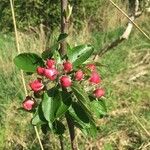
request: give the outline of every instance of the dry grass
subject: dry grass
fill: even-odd
[[[76,130],[76,141],[78,142],[77,146],[79,150],[150,150],[150,144],[149,135],[150,127],[150,119],[149,115],[150,111],[150,102],[149,104],[150,96],[149,92],[150,90],[150,71],[149,73],[150,65],[150,58],[149,51],[150,47],[146,46],[139,48],[139,44],[148,45],[146,40],[135,30],[133,36],[124,44],[116,48],[115,51],[110,52],[101,58],[100,62],[109,67],[99,68],[103,78],[104,85],[107,91],[106,100],[108,108],[108,117],[98,120],[99,134],[96,139],[87,138],[78,130]],[[3,39],[3,45],[0,45],[0,67],[1,71],[0,78],[1,89],[0,90],[0,98],[1,102],[0,107],[1,111],[0,118],[1,119],[0,124],[2,128],[0,132],[0,149],[8,150],[38,150],[39,148],[38,141],[35,136],[33,128],[30,124],[31,115],[18,110],[23,98],[24,98],[23,89],[18,71],[13,64],[13,59],[16,54],[13,38],[2,37]],[[35,29],[36,34],[26,33],[19,33],[19,41],[22,52],[32,52],[41,53],[46,47],[46,41],[50,44],[54,41],[56,30],[52,35],[53,38],[48,41],[41,27],[39,29]],[[98,12],[102,20],[103,31],[112,30],[128,21],[116,10],[112,9],[113,8],[109,3],[108,6],[104,11]],[[73,45],[84,43],[92,43],[93,36],[90,31],[87,21],[83,30],[78,34],[70,26],[70,35],[67,40]],[[45,149],[50,149],[55,150],[60,149],[58,141],[58,138],[51,134],[45,135],[40,133]],[[149,28],[148,23],[143,23],[149,19],[145,17],[137,21],[137,22],[141,21],[141,25],[147,32]],[[68,132],[64,137],[65,145],[65,149],[69,150]],[[30,80],[27,76],[26,81]],[[99,38],[103,38],[100,35]],[[94,45],[98,47],[100,45]]]

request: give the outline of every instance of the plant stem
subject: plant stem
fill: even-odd
[[[68,25],[65,15],[65,13],[67,9],[68,0],[61,0],[61,33],[63,34],[68,32]],[[66,41],[62,41],[60,45],[60,54],[63,55],[66,53]]]
[[[12,15],[14,27],[15,32],[16,46],[18,54],[20,53],[19,41],[18,38],[19,40],[18,35],[16,23],[15,14],[13,3],[13,2],[14,1],[10,0],[10,3]],[[24,89],[25,94],[27,97],[27,89],[26,88],[24,75],[22,69],[21,72],[21,77]],[[41,150],[44,150],[42,143],[40,139],[39,133],[36,126],[34,126],[34,127],[36,134],[37,137],[41,148]]]
[[[59,138],[61,149],[62,150],[64,150],[63,139],[63,138],[60,134]]]
[[[61,34],[67,33],[68,31],[68,20],[66,18],[65,13],[67,10],[67,8],[68,0],[61,0]],[[70,137],[71,144],[72,150],[76,150],[74,142],[75,136],[74,125],[72,121],[66,113],[65,117],[66,115],[66,120],[68,125]],[[61,45],[60,50],[60,54],[63,55],[66,53],[66,41],[62,41],[60,47]],[[62,139],[60,139],[60,142],[62,142]]]
[[[65,13],[67,9],[68,0],[61,0],[61,34],[67,33],[68,28],[67,21],[64,14],[65,14]],[[65,54],[66,52],[66,41],[62,41],[60,44],[60,54],[61,56]],[[63,139],[63,137],[61,136],[59,136],[60,146],[61,146],[61,150],[64,150]]]
[[[72,121],[68,115],[67,114],[65,115],[67,123],[69,130],[70,137],[71,145],[72,150],[76,150],[77,149],[75,143],[74,142],[75,138],[75,134],[74,125]]]

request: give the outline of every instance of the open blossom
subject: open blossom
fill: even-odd
[[[78,70],[75,74],[75,80],[79,81],[83,79],[84,75],[82,70]]]
[[[99,98],[105,95],[105,93],[104,89],[100,88],[98,89],[96,89],[93,93],[96,98]]]
[[[55,68],[55,63],[56,63],[54,59],[48,59],[46,63],[47,67],[50,68]]]
[[[28,95],[24,101],[23,101],[22,105],[24,109],[28,111],[32,110],[35,106],[36,104],[35,99],[29,96]]]
[[[72,82],[69,76],[62,76],[60,79],[60,83],[62,87],[70,87],[72,83]]]
[[[101,79],[98,73],[94,71],[93,73],[92,71],[92,74],[89,80],[92,84],[93,83],[97,84],[101,82]]]
[[[39,78],[36,80],[35,80],[29,84],[29,85],[34,92],[38,92],[42,90],[44,87],[44,86],[41,79]]]
[[[44,75],[49,79],[53,81],[54,80],[57,78],[58,73],[57,69],[53,68],[48,68],[50,69],[45,69],[44,71]]]
[[[71,71],[73,67],[71,62],[67,61],[63,63],[63,67],[65,68],[63,68],[66,73],[67,71],[67,73]]]

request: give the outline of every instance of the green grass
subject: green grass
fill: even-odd
[[[131,38],[127,41],[126,41],[104,55],[99,61],[103,65],[98,68],[103,80],[103,85],[106,90],[106,101],[108,109],[108,116],[99,120],[99,134],[96,139],[86,138],[83,134],[78,134],[77,141],[79,142],[78,147],[82,150],[87,149],[91,146],[97,150],[100,146],[102,150],[129,149],[137,149],[146,147],[148,150],[149,137],[145,131],[150,131],[150,102],[149,104],[150,96],[149,92],[150,90],[150,80],[149,63],[145,62],[135,67],[133,66],[140,62],[148,52],[150,48],[149,42],[139,34],[135,32]],[[21,82],[19,70],[13,65],[13,59],[17,53],[15,47],[15,41],[12,35],[4,35],[0,34],[0,70],[1,68],[0,77],[0,128],[1,126],[0,135],[0,149],[11,150],[16,149],[37,150],[39,149],[38,143],[33,128],[30,124],[31,115],[18,110],[24,97],[23,86]],[[39,53],[41,50],[41,46],[39,43],[39,39],[33,36],[22,35],[20,38],[21,44],[21,51],[30,51]],[[122,31],[122,29],[118,29],[107,34],[93,33],[89,39],[93,42],[94,46],[98,51],[99,45],[103,46],[103,45],[109,42],[113,37],[117,37]],[[41,135],[42,141],[45,148],[59,150],[57,138],[52,135]],[[145,67],[147,73],[138,77],[134,81],[130,81],[131,76],[136,76],[138,67],[141,73],[141,67]],[[65,150],[70,150],[68,139],[67,141],[68,134],[65,135]],[[26,77],[26,81],[28,81],[30,77]],[[104,34],[105,36],[106,42],[104,39]],[[138,121],[136,120],[135,116],[137,117]],[[133,111],[134,115],[130,112]]]

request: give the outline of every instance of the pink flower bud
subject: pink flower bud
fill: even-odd
[[[93,93],[96,98],[99,98],[105,95],[105,93],[104,89],[100,88],[98,89],[96,89]]]
[[[50,68],[55,68],[55,63],[56,63],[54,59],[48,59],[46,63],[47,67]]]
[[[87,64],[86,66],[89,70],[94,71],[96,70],[96,68],[95,64]]]
[[[25,110],[29,111],[33,109],[35,107],[36,103],[35,99],[29,96],[28,95],[24,101],[23,101],[22,105]]]
[[[93,83],[97,84],[101,82],[101,80],[99,74],[96,72],[92,72],[92,74],[89,80],[92,84]]]
[[[72,82],[69,76],[62,76],[60,79],[60,83],[62,86],[63,87],[70,87],[72,83]]]
[[[67,61],[63,63],[64,71],[66,72],[70,72],[71,71],[73,67],[71,62]]]
[[[79,81],[82,80],[84,75],[82,70],[78,70],[75,74],[75,80]]]
[[[44,68],[40,67],[37,67],[37,74],[42,75],[44,74]]]
[[[41,79],[39,78],[36,80],[35,80],[29,84],[29,85],[34,92],[38,92],[42,90],[44,87],[44,86]]]
[[[44,71],[44,75],[49,79],[53,81],[54,80],[55,80],[58,74],[58,72],[55,68],[51,68],[49,69],[45,69]]]

